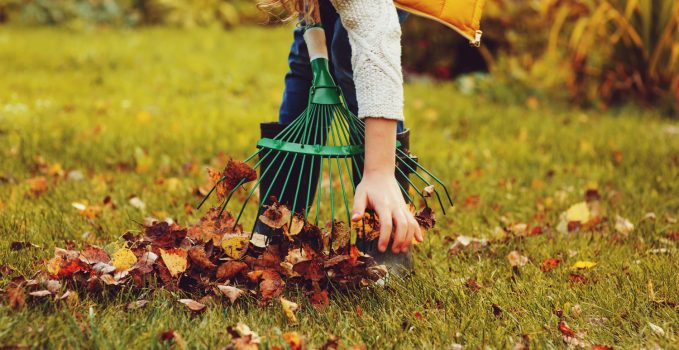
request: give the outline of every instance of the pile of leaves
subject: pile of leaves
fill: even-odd
[[[343,223],[335,222],[331,230],[323,230],[294,215],[290,222],[291,213],[285,206],[275,203],[268,207],[260,219],[273,229],[282,231],[284,235],[265,236],[243,232],[242,227],[234,224],[234,218],[226,211],[219,217],[220,208],[212,208],[195,225],[184,227],[164,221],[146,220],[140,233],[129,232],[123,235],[123,242],[117,250],[110,252],[101,247],[87,244],[80,250],[75,250],[74,245],[55,249],[55,256],[45,263],[45,269],[35,279],[22,283],[34,297],[55,295],[63,282],[73,288],[93,293],[108,289],[161,287],[171,291],[183,291],[193,296],[202,296],[212,293],[229,297],[233,301],[246,290],[264,303],[281,296],[286,284],[296,284],[305,288],[313,305],[320,306],[328,304],[328,287],[332,283],[343,287],[368,286],[387,275],[386,267],[377,264],[373,258],[360,252],[355,246],[348,244],[349,234]]]
[[[54,257],[45,262],[45,268],[34,279],[15,281],[12,288],[19,298],[27,292],[34,297],[58,297],[64,283],[68,290],[82,290],[92,293],[118,289],[164,288],[175,292],[182,291],[193,297],[202,297],[210,294],[227,296],[233,303],[243,293],[248,292],[264,304],[282,295],[286,285],[291,284],[303,287],[312,305],[320,307],[329,304],[328,290],[331,283],[336,288],[369,286],[385,277],[388,271],[370,256],[360,252],[355,245],[349,244],[352,228],[363,240],[375,240],[379,235],[379,218],[369,212],[361,223],[352,227],[337,221],[330,223],[323,229],[307,222],[301,215],[292,213],[289,209],[272,198],[272,204],[266,206],[259,220],[271,229],[267,235],[245,232],[230,213],[217,207],[209,209],[196,224],[184,228],[176,223],[149,218],[143,223],[140,232],[126,232],[116,248],[109,249],[87,244],[79,251],[71,241],[65,248],[56,248]],[[243,163],[230,161],[222,173],[209,172],[217,186],[217,194],[221,197],[244,180],[252,181],[257,175]],[[434,225],[433,213],[428,209],[417,215],[425,229]],[[179,300],[193,311],[202,311],[206,306],[192,299]]]

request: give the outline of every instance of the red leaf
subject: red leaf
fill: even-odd
[[[540,270],[543,272],[548,272],[553,270],[558,267],[560,263],[560,259],[554,258],[547,258],[541,263]]]
[[[560,321],[558,325],[558,328],[564,336],[569,337],[575,337],[575,331],[573,330],[569,327],[568,326],[565,321]]]
[[[587,283],[587,278],[581,275],[575,273],[571,273],[568,278],[569,282],[573,283],[574,284],[583,284]]]
[[[188,256],[192,264],[196,265],[201,269],[210,271],[215,269],[216,265],[211,262],[207,256],[205,251],[202,246],[192,247],[188,252]]]

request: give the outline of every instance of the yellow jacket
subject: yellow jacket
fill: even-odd
[[[479,46],[482,33],[480,29],[480,20],[485,0],[395,0],[394,2],[397,7],[408,12],[437,21],[453,29],[468,39],[472,45]]]

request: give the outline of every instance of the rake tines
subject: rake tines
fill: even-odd
[[[307,109],[297,118],[274,137],[260,139],[257,143],[258,150],[243,161],[254,163],[252,167],[260,174],[248,192],[236,218],[234,225],[238,224],[254,194],[260,189],[257,216],[262,213],[265,206],[276,200],[290,208],[294,214],[302,215],[305,221],[314,222],[317,227],[320,222],[330,222],[333,230],[336,218],[346,216],[346,223],[350,225],[350,201],[361,178],[364,153],[365,123],[348,110],[340,88],[334,82],[329,72],[327,58],[320,57],[310,61],[314,78],[310,91]],[[444,214],[446,209],[441,195],[432,182],[442,187],[451,206],[452,200],[446,186],[397,144],[397,176],[405,180],[404,184],[398,184],[407,202],[417,206],[407,187],[412,187],[425,206],[429,207],[428,198],[434,194]],[[223,212],[236,191],[252,179],[249,175],[235,181],[225,174],[217,182],[200,204],[199,208],[221,182],[229,180],[234,184],[220,206]],[[256,231],[258,218],[254,220],[252,234]],[[408,173],[416,174],[414,181],[408,177]],[[352,231],[351,244],[355,243],[356,237]],[[309,32],[322,28],[312,28]]]

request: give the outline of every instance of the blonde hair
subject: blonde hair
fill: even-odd
[[[318,0],[260,0],[257,4],[258,8],[269,15],[269,17],[280,21],[288,21],[295,18],[298,18],[302,20],[307,24],[313,24],[320,23],[320,16]]]

